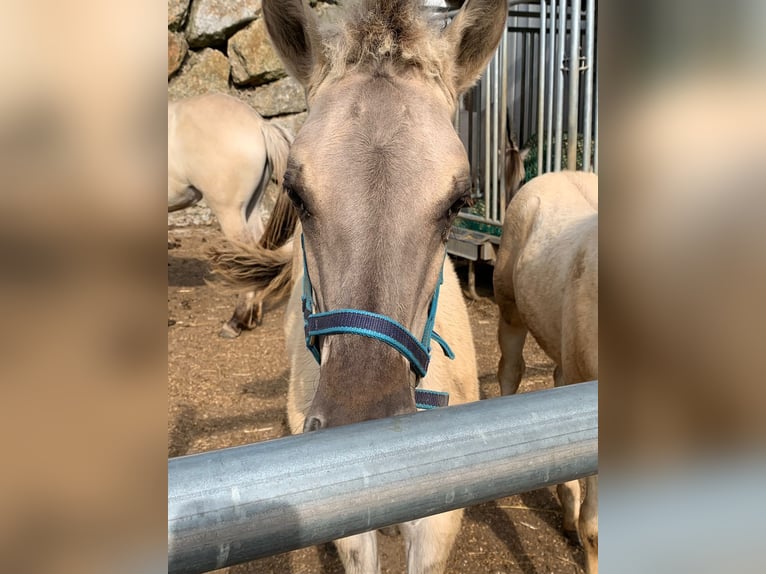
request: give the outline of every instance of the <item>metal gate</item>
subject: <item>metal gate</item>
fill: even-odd
[[[470,261],[483,260],[493,262],[501,231],[508,197],[505,174],[505,158],[510,132],[519,147],[529,151],[525,164],[526,181],[539,174],[564,169],[598,171],[598,113],[596,0],[541,0],[537,2],[519,2],[510,0],[507,24],[497,51],[477,85],[463,96],[455,120],[455,126],[467,150],[471,165],[475,205],[460,212],[451,234],[447,250]]]

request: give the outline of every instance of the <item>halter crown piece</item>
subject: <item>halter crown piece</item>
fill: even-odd
[[[431,338],[438,343],[447,357],[454,359],[455,355],[444,340],[433,330],[436,316],[440,286],[443,280],[443,267],[440,274],[430,305],[423,336],[420,340],[401,324],[385,315],[354,309],[341,309],[317,313],[313,313],[313,289],[308,271],[303,235],[301,235],[304,269],[302,303],[306,346],[318,363],[322,362],[317,340],[321,336],[344,334],[355,334],[380,341],[395,349],[409,361],[412,369],[420,379],[425,377],[430,360],[431,346]],[[448,405],[449,393],[416,388],[415,393],[416,408],[429,409]]]

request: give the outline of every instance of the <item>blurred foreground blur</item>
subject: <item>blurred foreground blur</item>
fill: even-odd
[[[763,572],[766,561],[755,540],[766,505],[763,491],[766,390],[764,386],[766,303],[766,154],[762,139],[766,131],[766,44],[761,30],[766,21],[763,1],[705,2],[621,3],[602,12],[609,52],[602,47],[604,109],[602,151],[601,256],[602,384],[600,388],[601,564],[604,572]]]
[[[165,286],[162,187],[165,171],[164,6],[144,1],[124,3],[77,0],[73,2],[3,2],[0,23],[0,259],[0,428],[4,441],[0,493],[0,572],[145,572],[165,569],[165,359],[163,290]]]

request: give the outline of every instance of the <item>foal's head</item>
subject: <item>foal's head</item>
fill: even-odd
[[[446,29],[428,22],[428,12],[415,0],[362,0],[339,27],[320,32],[311,10],[300,0],[263,0],[264,17],[272,42],[289,71],[305,88],[310,112],[292,147],[283,186],[299,210],[304,235],[307,265],[314,289],[316,312],[350,308],[382,314],[394,319],[418,336],[422,335],[444,257],[445,244],[453,217],[469,197],[470,183],[468,158],[451,122],[459,94],[475,82],[492,55],[505,25],[507,0],[470,0]],[[382,342],[349,333],[321,338],[321,366],[316,395],[307,418],[307,428],[331,426],[415,411],[413,392],[417,378],[402,355]]]
[[[525,161],[530,149],[520,150],[515,141],[509,135],[506,142],[505,163],[505,176],[506,204],[513,197],[520,188],[526,177]]]

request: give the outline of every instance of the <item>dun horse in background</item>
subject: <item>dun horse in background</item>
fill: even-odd
[[[295,240],[292,259],[261,249],[220,251],[215,259],[219,274],[232,281],[267,288],[269,275],[283,277],[285,268],[292,271],[292,292],[286,311],[285,329],[290,369],[288,412],[291,431],[297,433],[411,412],[448,392],[450,405],[478,400],[478,382],[470,324],[454,268],[444,253],[452,221],[471,195],[470,169],[465,150],[452,124],[458,96],[475,82],[493,54],[506,23],[507,0],[469,0],[446,28],[431,20],[422,2],[410,0],[361,0],[344,21],[321,32],[309,5],[298,0],[263,0],[264,19],[273,44],[290,73],[306,88],[309,114],[290,151],[284,186],[299,213],[302,241]],[[438,574],[444,571],[463,516],[458,510],[398,525],[405,539],[409,574]],[[335,541],[347,573],[380,573],[376,535],[373,531]]]
[[[281,183],[285,168],[292,136],[285,128],[265,120],[248,105],[231,96],[213,93],[168,104],[168,211],[172,212],[192,206],[204,198],[219,222],[224,235],[229,241],[251,245],[256,244],[265,233],[260,209],[271,174]],[[225,337],[236,337],[243,328],[250,328],[261,320],[263,295],[251,290],[241,295],[232,317],[222,328],[221,335]]]
[[[498,378],[503,396],[517,392],[525,369],[522,353],[527,333],[531,332],[541,347],[556,363],[554,379],[556,386],[598,379],[598,196],[596,175],[582,172],[557,172],[543,175],[533,179],[519,190],[507,208],[499,253],[494,273],[494,290],[500,313],[498,336],[501,350]],[[586,478],[586,494],[580,509],[580,481],[572,481],[558,486],[558,493],[564,509],[564,529],[571,536],[578,536],[586,551],[587,573],[597,574],[598,532],[597,506],[598,477]]]
[[[506,145],[504,170],[506,199],[505,203],[508,205],[525,180],[526,176],[525,162],[530,150],[526,149],[520,150],[517,143],[511,135],[510,120],[506,121]]]

